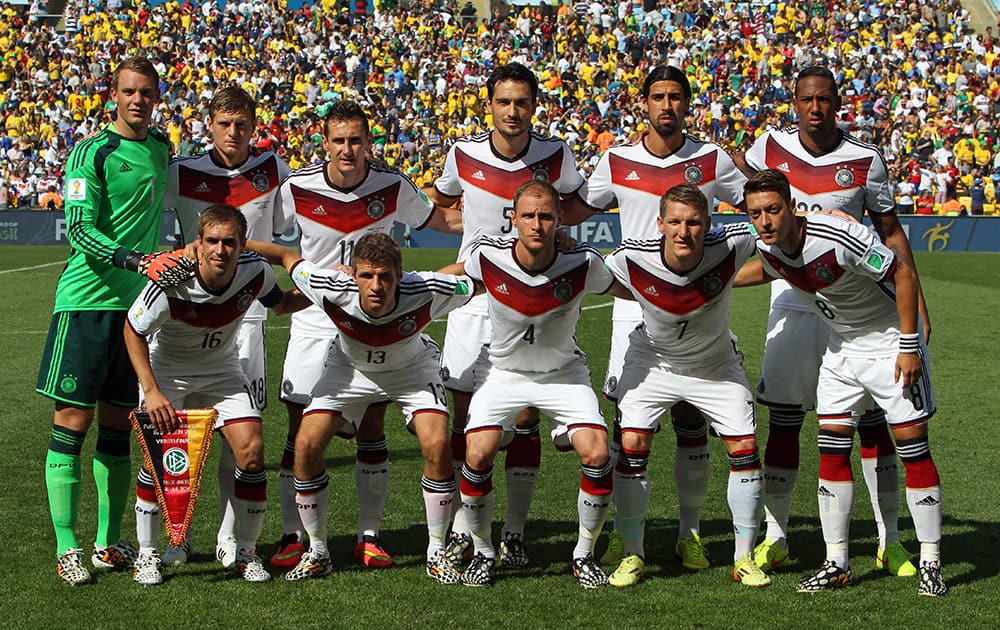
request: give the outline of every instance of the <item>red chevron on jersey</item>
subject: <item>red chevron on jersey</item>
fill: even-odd
[[[380,347],[391,345],[420,332],[431,322],[431,302],[427,302],[418,308],[388,322],[381,324],[372,324],[353,317],[340,307],[324,298],[323,303],[323,309],[341,332],[347,336],[369,346]]]
[[[253,303],[260,292],[264,281],[264,274],[262,270],[240,290],[223,303],[198,303],[174,297],[168,297],[171,319],[178,320],[195,327],[208,328],[220,328],[242,316]]]
[[[502,198],[510,198],[517,187],[534,178],[554,184],[560,178],[564,148],[560,147],[557,151],[531,165],[512,171],[501,169],[476,159],[461,151],[456,152],[456,162],[460,178],[480,189]]]
[[[183,164],[178,164],[178,179],[180,196],[198,200],[208,204],[225,203],[239,207],[276,187],[280,180],[276,161],[273,156],[271,158],[249,171],[233,177],[221,175],[211,175],[188,167]]]
[[[780,145],[773,137],[768,137],[766,146],[765,159],[767,168],[775,169],[786,175],[792,188],[814,195],[838,191],[852,188],[868,186],[868,174],[872,165],[872,156],[834,164],[822,165],[813,164],[800,158]]]
[[[846,271],[838,264],[836,252],[831,250],[802,267],[793,267],[785,264],[777,257],[769,253],[761,251],[762,256],[766,259],[769,265],[781,274],[782,278],[800,290],[813,294],[836,282]]]
[[[674,186],[685,183],[701,186],[714,180],[716,176],[717,153],[713,151],[701,156],[666,167],[632,161],[614,154],[609,154],[609,165],[613,184],[659,196]]]
[[[391,185],[355,200],[346,202],[336,200],[290,183],[291,192],[294,202],[296,215],[315,222],[345,234],[357,231],[395,214],[400,183],[398,180]]]
[[[585,289],[588,269],[588,262],[583,263],[561,275],[543,284],[536,286],[528,285],[507,273],[483,256],[480,258],[483,281],[491,296],[506,306],[527,317],[534,317],[553,310],[570,301]]]
[[[640,292],[645,299],[655,306],[674,315],[684,315],[700,308],[718,296],[726,287],[735,273],[735,251],[730,251],[728,255],[718,264],[687,285],[676,285],[656,276],[631,259],[627,259],[629,281],[636,290]]]

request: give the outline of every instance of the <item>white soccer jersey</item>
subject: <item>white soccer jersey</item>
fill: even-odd
[[[370,232],[389,233],[394,221],[420,229],[432,218],[434,205],[407,177],[397,171],[384,169],[370,162],[368,175],[359,185],[348,190],[336,187],[329,180],[326,173],[327,163],[296,169],[282,182],[275,212],[279,214],[293,213],[301,232],[300,248],[302,256],[323,269],[340,264],[350,265],[354,243],[363,235]],[[292,334],[303,334],[313,337],[334,337],[337,331],[321,308],[313,306],[292,315]]]
[[[557,253],[552,263],[544,270],[532,273],[524,269],[517,260],[514,251],[516,240],[483,237],[475,243],[465,264],[465,271],[471,277],[483,282],[487,291],[489,313],[493,328],[492,338],[488,349],[491,363],[501,369],[520,372],[548,372],[562,368],[578,358],[582,353],[577,346],[574,337],[584,295],[588,293],[603,293],[610,288],[613,278],[598,252],[590,246],[582,245],[570,251]]]
[[[267,261],[251,252],[240,255],[235,275],[229,285],[220,293],[214,293],[204,286],[195,271],[190,279],[175,287],[164,290],[150,280],[128,311],[128,322],[136,333],[143,336],[155,334],[150,342],[150,358],[157,371],[183,375],[205,375],[234,370],[241,371],[237,349],[237,332],[244,316],[254,301],[258,300],[270,307],[281,299],[282,291],[276,284],[273,269]]]
[[[743,188],[746,178],[736,167],[729,155],[718,144],[699,141],[685,134],[684,142],[677,151],[665,157],[656,157],[641,143],[611,147],[602,155],[593,173],[581,190],[581,196],[588,205],[597,208],[607,208],[617,205],[620,211],[622,239],[654,239],[659,237],[656,226],[660,199],[665,192],[674,186],[685,183],[697,186],[708,197],[710,209],[715,199],[739,206],[743,199]]]
[[[792,196],[798,210],[809,211],[837,209],[861,221],[866,210],[879,215],[895,211],[895,203],[884,158],[876,147],[859,141],[848,133],[842,133],[842,139],[836,148],[823,155],[814,155],[802,146],[797,126],[770,130],[759,136],[745,155],[746,162],[753,170],[775,169],[785,174],[789,181]],[[772,307],[808,310],[808,306],[801,303],[785,282],[775,282],[772,286]]]
[[[442,194],[452,197],[462,196],[463,236],[458,258],[459,262],[467,260],[474,243],[481,236],[503,236],[513,234],[513,193],[519,186],[533,179],[547,181],[563,195],[574,193],[583,185],[583,180],[576,168],[574,155],[564,141],[531,132],[527,148],[512,160],[501,155],[493,147],[490,131],[484,131],[460,139],[449,149],[442,174],[435,183],[435,188]]]
[[[705,253],[696,268],[686,274],[678,274],[666,267],[662,257],[662,240],[629,240],[607,258],[608,264],[618,280],[633,293],[643,312],[642,338],[662,357],[665,364],[673,368],[689,368],[715,365],[733,357],[735,351],[729,329],[729,308],[733,280],[737,271],[754,252],[756,236],[747,223],[722,225],[705,236]]]
[[[805,240],[796,258],[790,258],[777,247],[758,243],[764,270],[773,277],[786,279],[805,304],[831,327],[829,349],[847,356],[895,356],[897,352],[899,325],[894,286],[891,282],[896,262],[893,252],[878,240],[865,226],[823,215],[806,218]]]
[[[182,238],[186,244],[197,238],[200,213],[208,206],[225,203],[240,209],[247,221],[248,239],[270,242],[273,236],[283,234],[292,224],[292,214],[279,214],[274,212],[276,194],[280,183],[289,173],[289,167],[274,152],[252,153],[244,163],[234,169],[219,164],[213,159],[214,153],[210,151],[197,156],[171,158],[164,203],[164,209],[174,208],[181,227]],[[262,320],[266,318],[266,310],[261,304],[254,304],[246,316],[246,320]]]
[[[406,368],[423,351],[424,343],[420,333],[436,318],[467,303],[473,294],[472,281],[465,277],[428,272],[404,272],[396,296],[397,304],[391,313],[379,318],[372,318],[363,311],[360,305],[358,286],[350,276],[341,272],[323,269],[314,263],[304,260],[297,263],[290,274],[298,289],[317,305],[339,332],[337,339],[338,346],[358,369],[364,371],[388,371]]]

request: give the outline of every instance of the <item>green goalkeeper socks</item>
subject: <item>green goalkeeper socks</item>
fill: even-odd
[[[64,553],[68,548],[79,548],[75,533],[79,496],[80,474],[80,453],[86,432],[78,432],[64,427],[54,426],[51,435],[46,461],[45,477],[51,516],[57,540],[57,555]]]
[[[121,524],[128,497],[132,474],[129,452],[131,432],[114,430],[106,427],[99,427],[98,435],[93,464],[93,471],[97,490],[98,506],[98,525],[95,543],[99,548],[116,544],[121,537]]]

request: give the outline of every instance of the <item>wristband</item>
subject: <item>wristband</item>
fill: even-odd
[[[911,353],[915,354],[919,352],[919,333],[915,333],[907,334],[901,333],[899,337],[899,353]]]

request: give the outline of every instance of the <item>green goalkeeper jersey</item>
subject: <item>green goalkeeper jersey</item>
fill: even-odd
[[[124,251],[154,252],[157,248],[169,160],[169,142],[162,133],[153,128],[143,141],[126,139],[116,133],[113,124],[109,124],[96,134],[79,142],[71,151],[66,169],[65,207],[67,236],[72,249],[57,286],[55,312],[89,310],[127,310],[148,280],[134,272],[113,266],[116,252],[121,256]]]

